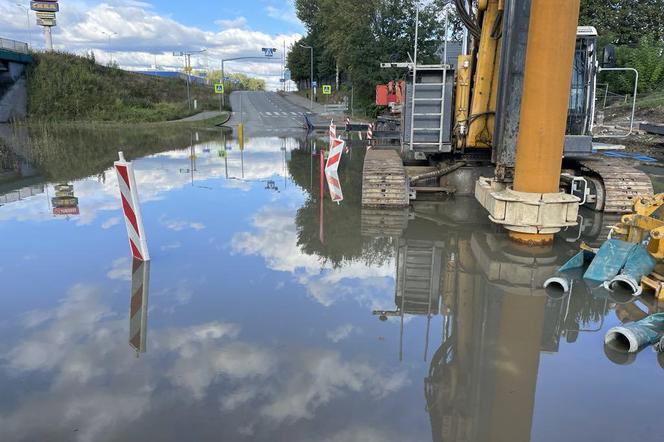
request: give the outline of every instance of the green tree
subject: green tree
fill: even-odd
[[[597,27],[600,36],[615,44],[622,45],[628,44],[632,45],[638,43],[643,35],[651,35],[655,40],[660,41],[664,40],[664,0],[581,0],[581,7],[580,24]]]

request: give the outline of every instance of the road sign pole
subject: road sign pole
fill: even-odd
[[[53,51],[53,47],[52,36],[51,27],[49,26],[44,26],[45,43],[47,51]]]
[[[222,58],[221,65],[221,82],[225,89],[224,67],[224,61]],[[221,99],[222,101],[222,108],[225,103],[225,96],[224,98],[225,93],[225,91],[222,95]]]
[[[185,68],[187,79],[187,91],[188,107],[191,112],[191,103],[190,82],[190,75],[189,71],[190,67],[190,55],[186,54],[188,55],[185,55]]]

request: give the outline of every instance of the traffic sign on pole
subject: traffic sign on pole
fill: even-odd
[[[332,89],[331,85],[323,85],[322,87],[322,91],[324,95],[331,95],[332,91]]]
[[[216,94],[223,94],[224,92],[224,86],[222,83],[218,83],[214,85],[214,89]]]
[[[272,57],[274,56],[274,52],[277,52],[277,48],[262,48],[262,50],[265,56],[268,57]]]

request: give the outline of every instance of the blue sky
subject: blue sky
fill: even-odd
[[[279,48],[290,45],[304,34],[304,28],[295,15],[292,1],[258,0],[228,1],[130,0],[68,0],[61,3],[53,38],[56,49],[82,54],[92,51],[100,62],[104,63],[113,59],[126,69],[143,69],[156,65],[166,69],[182,68],[182,59],[171,56],[173,51],[206,49],[205,55],[193,58],[192,62],[196,68],[217,68],[222,58],[261,55],[261,47],[270,46]],[[29,4],[29,0],[0,0],[0,37],[30,42],[35,49],[44,47],[41,29],[35,25],[36,16],[30,11],[29,21],[24,10],[17,3]],[[270,88],[277,88],[282,68],[280,64],[258,61],[237,66],[229,65],[229,70],[248,72],[267,81]]]
[[[203,0],[186,2],[173,0],[157,0],[149,2],[157,12],[163,15],[172,17],[184,24],[208,30],[217,30],[219,26],[216,22],[223,20],[233,21],[245,19],[249,28],[271,34],[303,32],[304,28],[295,15],[292,2],[286,1],[262,0],[246,0],[241,2],[229,1],[220,1]]]

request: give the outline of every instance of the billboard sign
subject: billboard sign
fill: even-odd
[[[56,1],[31,1],[30,6],[31,10],[41,12],[59,12],[59,3]]]
[[[56,18],[56,13],[54,12],[36,12],[36,17],[39,19],[51,20],[55,20]]]
[[[38,18],[36,22],[37,25],[40,26],[48,27],[52,27],[56,26],[56,20],[54,19],[42,19]]]

